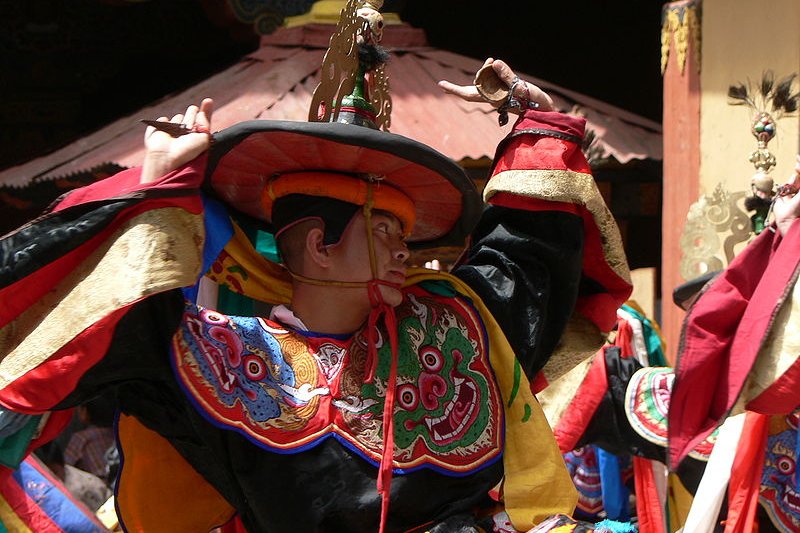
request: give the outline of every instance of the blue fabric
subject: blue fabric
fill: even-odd
[[[600,533],[638,533],[638,528],[635,524],[628,522],[623,522],[607,519],[595,524],[595,532]]]
[[[205,238],[201,275],[206,273],[224,247],[233,236],[233,227],[225,208],[220,202],[203,195]],[[185,297],[192,302],[196,302],[199,288],[199,278],[196,284],[183,290]]]
[[[38,511],[46,515],[65,533],[107,533],[107,529],[81,504],[69,493],[63,485],[56,485],[41,471],[42,467],[37,464],[34,459],[26,459],[12,475],[13,480],[20,491],[24,491],[27,496],[38,507]],[[19,514],[19,510],[13,510]],[[26,510],[30,513],[31,509]]]
[[[614,455],[598,447],[596,449],[601,480],[602,492],[603,506],[609,519],[626,522],[630,519],[629,510],[629,491],[623,482],[620,468],[619,459]]]

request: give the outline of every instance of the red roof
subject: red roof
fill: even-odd
[[[261,47],[229,68],[180,93],[171,95],[50,154],[0,172],[0,185],[22,186],[34,179],[50,179],[71,174],[109,161],[127,167],[139,165],[143,157],[143,127],[139,119],[173,115],[205,97],[214,97],[216,108],[213,123],[215,131],[241,121],[256,119],[307,120],[311,95],[318,82],[320,66],[333,26],[313,24],[279,31],[263,38]],[[480,104],[468,103],[442,93],[435,82],[445,79],[462,84],[469,84],[483,61],[428,47],[423,32],[405,25],[386,26],[383,44],[393,52],[387,68],[393,103],[391,131],[417,140],[431,146],[457,161],[493,157],[495,147],[511,126],[498,128],[496,114]],[[553,96],[559,108],[570,109],[577,105],[597,137],[598,147],[604,155],[624,163],[632,159],[662,159],[661,127],[658,123],[520,72],[520,77],[539,85]]]

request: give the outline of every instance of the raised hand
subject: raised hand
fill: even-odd
[[[517,77],[513,71],[504,61],[488,58],[484,63],[483,67],[491,66],[501,81],[509,87],[514,87],[513,97],[521,101],[538,104],[538,109],[544,111],[553,111],[555,108],[551,97],[536,85],[524,81],[514,84]],[[495,107],[499,107],[502,102],[490,102],[482,96],[474,84],[465,86],[458,85],[442,79],[438,84],[441,89],[448,93],[459,97],[466,101],[491,103]],[[512,112],[521,112],[515,108],[508,108]]]
[[[192,105],[187,108],[185,113],[174,115],[170,121],[165,117],[160,117],[157,122],[169,122],[173,124],[184,126],[189,132],[178,136],[173,136],[152,126],[146,129],[144,138],[146,150],[140,181],[146,183],[154,181],[198,156],[209,147],[210,141],[211,116],[213,111],[213,99],[207,98],[201,102],[200,106]]]
[[[787,192],[779,195],[774,201],[773,210],[775,217],[776,225],[781,234],[785,235],[795,220],[800,217],[800,195],[797,191],[800,186],[800,155],[798,155],[794,174],[788,182],[786,188]]]

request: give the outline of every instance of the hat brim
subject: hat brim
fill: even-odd
[[[417,248],[424,247],[461,245],[476,223],[482,208],[482,201],[473,183],[456,163],[430,147],[403,136],[348,124],[287,121],[257,120],[243,122],[214,134],[209,154],[206,182],[220,199],[228,205],[248,215],[267,222],[271,222],[260,200],[262,191],[272,177],[284,173],[302,171],[330,171],[358,174],[375,174],[384,176],[384,181],[407,195],[416,206],[416,223],[408,241]]]
[[[686,310],[703,288],[721,272],[719,271],[712,271],[704,274],[686,282],[674,288],[673,293],[673,302],[679,307]]]

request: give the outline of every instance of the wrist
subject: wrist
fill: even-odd
[[[175,167],[174,162],[168,153],[150,151],[145,156],[142,166],[142,171],[140,180],[142,184],[154,181],[171,171]]]

